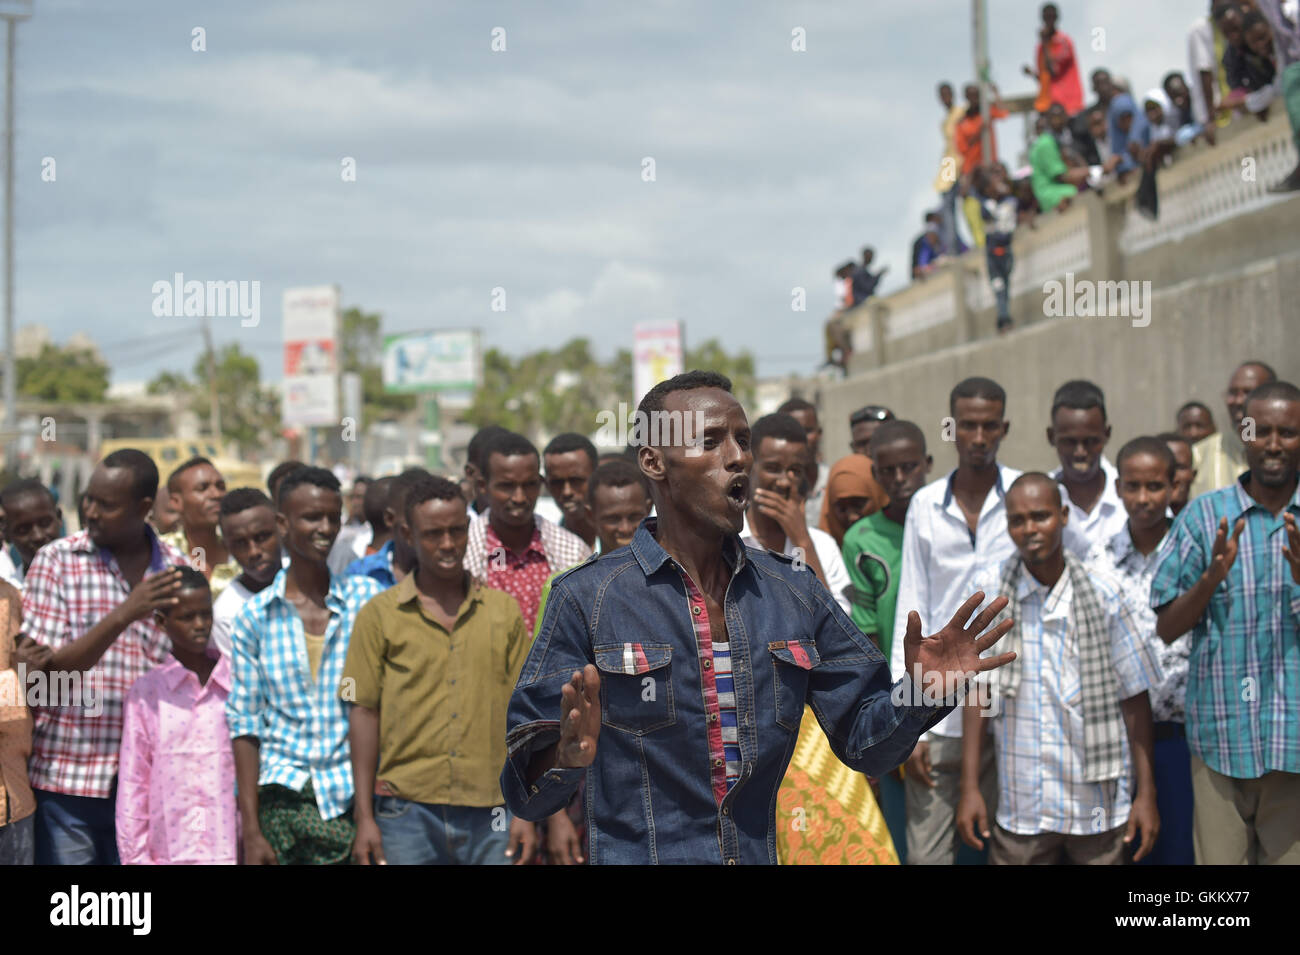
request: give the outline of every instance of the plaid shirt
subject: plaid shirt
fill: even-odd
[[[519,603],[529,632],[534,630],[542,589],[550,575],[582,562],[592,555],[592,551],[581,538],[540,515],[534,514],[535,533],[524,555],[516,555],[500,545],[489,525],[490,509],[474,517],[471,521],[463,566],[478,582],[486,586],[511,592]],[[501,555],[494,564],[490,559],[495,551]]]
[[[1172,644],[1166,644],[1156,633],[1154,612],[1148,607],[1152,580],[1160,547],[1145,556],[1136,550],[1127,525],[1103,547],[1095,548],[1090,557],[1091,562],[1105,564],[1121,585],[1139,621],[1150,652],[1157,660],[1163,675],[1161,682],[1149,690],[1152,715],[1155,722],[1183,722],[1191,639],[1190,634],[1185,634]]]
[[[348,739],[348,717],[340,696],[340,682],[354,620],[362,605],[385,588],[366,576],[332,576],[325,603],[331,614],[317,680],[311,674],[301,616],[285,598],[286,569],[282,569],[269,587],[251,597],[233,621],[231,634],[233,686],[225,708],[231,737],[252,736],[260,740],[260,785],[279,784],[300,792],[310,780],[322,819],[332,819],[346,812],[354,794]]]
[[[30,784],[37,789],[84,797],[109,798],[117,774],[126,696],[135,680],[169,658],[170,642],[151,615],[132,623],[117,637],[94,666],[81,674],[64,675],[59,681],[70,693],[80,687],[80,699],[50,700],[51,705],[36,707],[32,756],[29,766]],[[37,642],[58,651],[82,636],[127,598],[131,589],[112,554],[95,546],[84,531],[48,544],[36,554],[25,578],[23,600],[24,632]],[[183,554],[164,542],[146,525],[152,551],[148,575],[187,562]]]
[[[1283,520],[1257,504],[1240,482],[1190,501],[1159,548],[1149,604],[1158,609],[1193,587],[1207,569],[1219,521],[1226,516],[1230,532],[1239,517],[1246,522],[1235,561],[1226,580],[1217,587],[1201,619],[1192,627],[1186,705],[1188,747],[1216,772],[1238,779],[1256,779],[1271,771],[1300,772],[1300,591],[1281,552],[1287,542]],[[1300,518],[1300,490],[1285,509]]]
[[[1126,733],[1121,734],[1124,770],[1118,780],[1096,783],[1085,782],[1084,710],[1078,636],[1070,626],[1073,589],[1069,573],[1063,573],[1050,591],[1029,573],[1021,573],[1018,588],[1023,655],[1017,696],[999,699],[1000,712],[993,719],[999,788],[996,823],[1009,832],[1026,836],[1046,832],[1075,835],[1089,835],[1108,831],[1126,822],[1131,806],[1131,762]],[[1138,695],[1160,681],[1159,667],[1149,654],[1131,603],[1123,597],[1120,585],[1101,568],[1089,565],[1091,582],[1108,619],[1114,670],[1121,701]],[[1000,577],[998,566],[982,571],[972,588],[996,594]],[[998,647],[986,650],[986,656],[1003,650]]]

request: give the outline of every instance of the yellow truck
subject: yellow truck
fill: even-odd
[[[232,457],[221,442],[205,437],[200,437],[188,440],[169,438],[121,438],[100,442],[99,460],[121,448],[135,448],[150,456],[158,467],[161,483],[165,483],[169,475],[177,466],[193,457],[200,456],[210,459],[223,476],[228,489],[250,486],[265,490],[261,467]]]

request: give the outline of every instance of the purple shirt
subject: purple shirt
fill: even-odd
[[[229,657],[220,656],[205,686],[200,686],[197,676],[173,658],[138,679],[132,686],[125,707],[116,808],[116,837],[122,864],[237,864],[238,832],[233,754],[224,707],[232,684]]]

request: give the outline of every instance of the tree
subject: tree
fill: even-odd
[[[600,363],[591,354],[589,340],[579,337],[554,350],[544,350],[513,359],[497,349],[489,349],[484,355],[484,379],[464,419],[474,426],[497,424],[530,437],[535,442],[568,430],[591,436],[598,429],[597,414],[605,409],[616,413],[620,401],[629,405],[634,399],[632,352],[621,348],[610,362]],[[750,352],[729,356],[715,339],[686,352],[686,367],[719,371],[732,379],[736,397],[745,405],[752,405],[755,386],[754,362]]]
[[[109,368],[93,349],[66,347],[46,343],[36,357],[18,358],[16,362],[16,388],[19,396],[49,401],[72,403],[79,402],[99,403],[104,400],[109,384]]]
[[[238,344],[232,343],[220,348],[214,357],[214,371],[217,399],[220,407],[222,438],[239,446],[242,452],[252,451],[280,429],[279,395],[272,389],[263,387],[260,381],[260,367],[255,357],[244,352]],[[205,351],[196,359],[192,381],[171,372],[163,372],[150,382],[147,388],[149,394],[173,395],[206,421],[210,411],[208,357]]]
[[[366,313],[354,306],[341,314],[339,343],[341,371],[361,374],[364,422],[394,419],[413,410],[416,406],[417,396],[409,394],[389,393],[384,390],[382,378],[382,316],[378,313]]]

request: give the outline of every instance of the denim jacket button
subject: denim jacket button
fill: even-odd
[[[737,861],[733,858],[729,858],[727,861],[727,865],[735,865]]]
[[[696,605],[692,607],[692,613],[698,616],[701,612],[700,606]]]
[[[719,716],[717,713],[710,713],[708,718],[710,722],[715,722],[718,720]]]
[[[710,669],[712,664],[712,660],[706,659],[702,662],[705,669]]]

